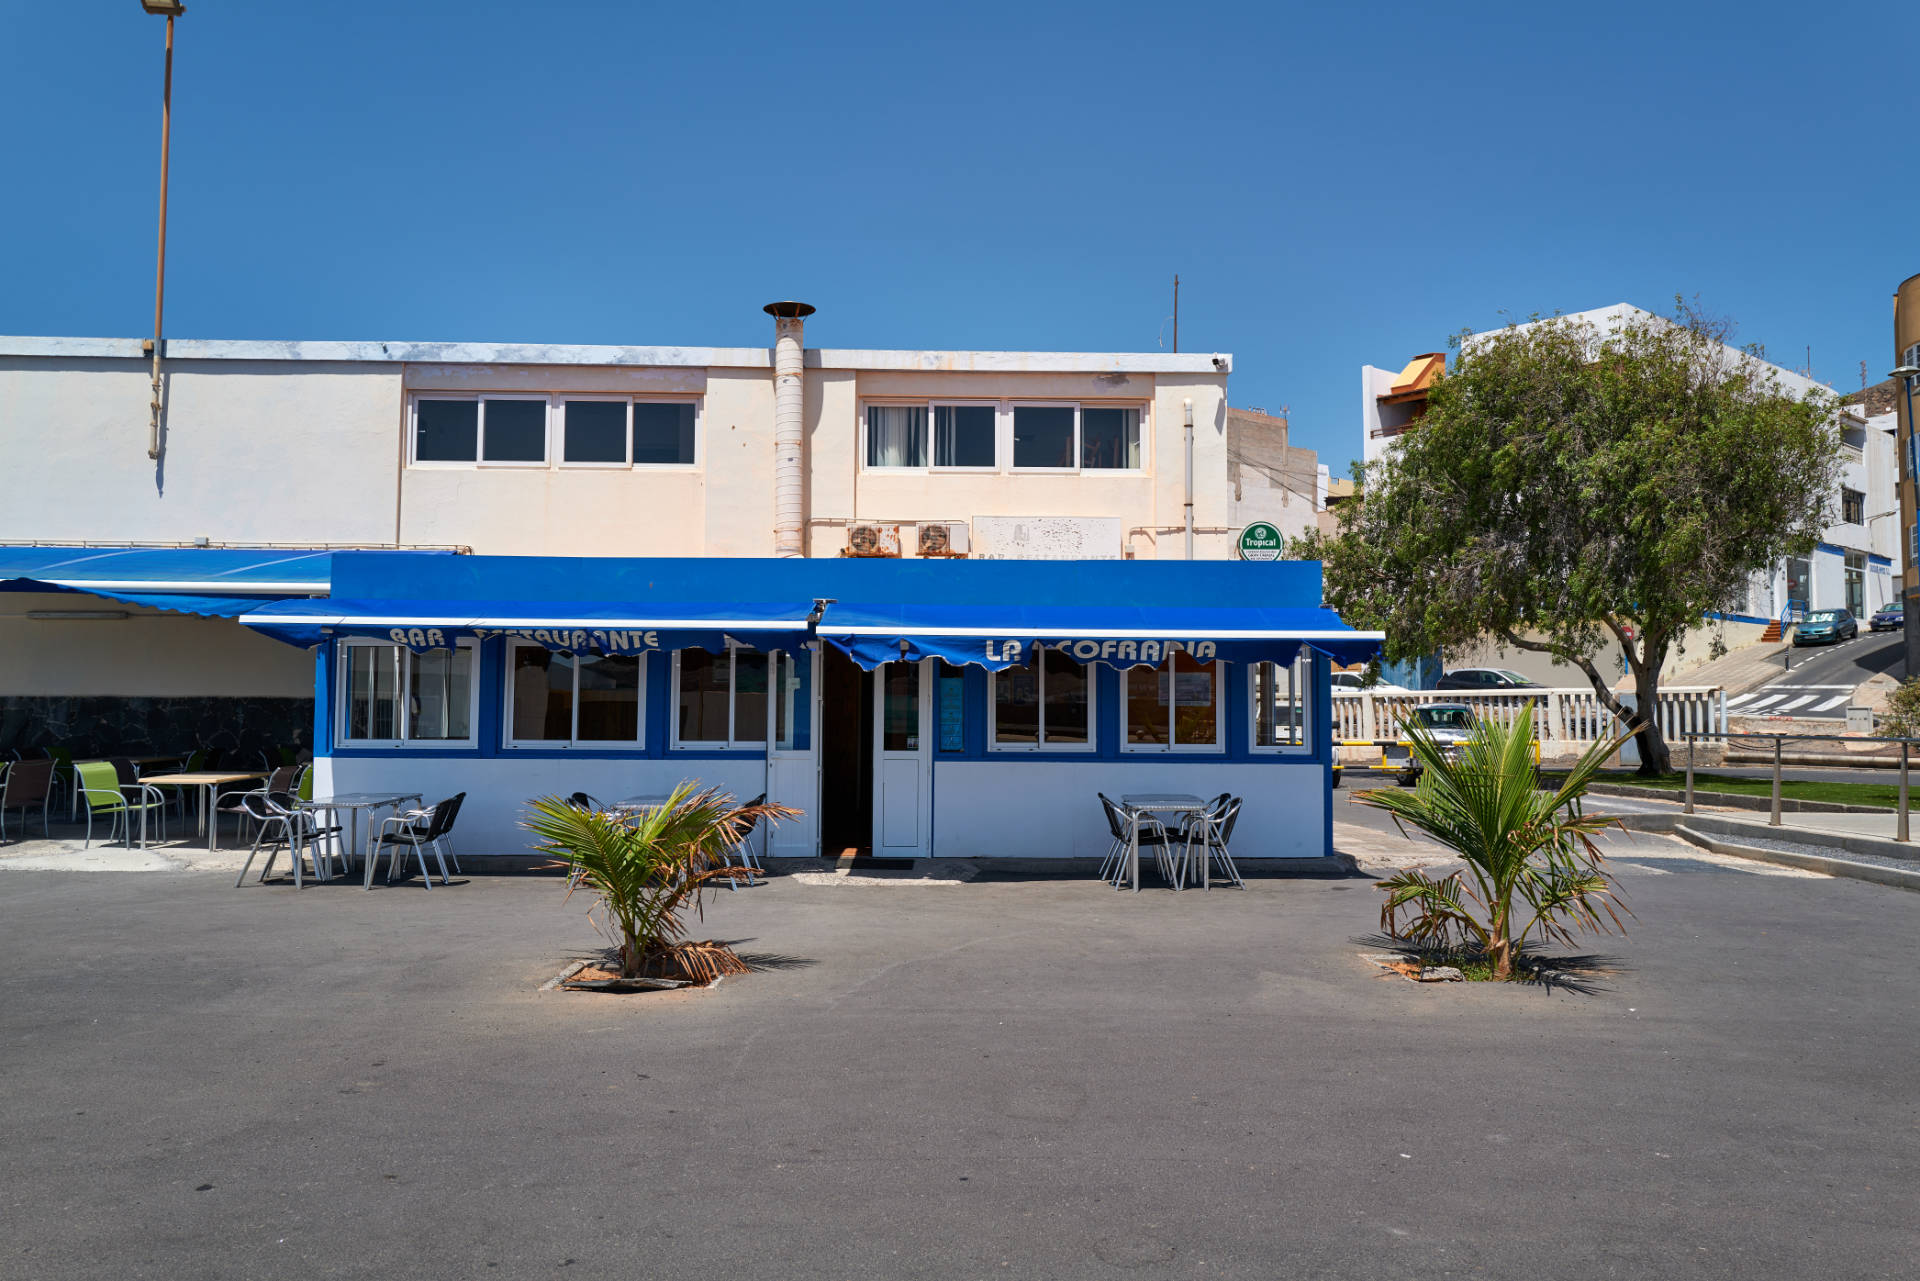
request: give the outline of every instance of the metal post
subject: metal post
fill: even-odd
[[[1689,735],[1686,771],[1685,798],[1683,813],[1688,814],[1694,814],[1694,789],[1695,739]]]
[[[149,458],[158,459],[161,454],[161,420],[163,404],[162,387],[164,270],[165,266],[170,140],[170,104],[175,14],[170,12],[166,17],[166,42],[163,98],[162,161],[159,198],[159,218],[152,376],[152,400],[150,406]]]
[[[1909,744],[1903,740],[1901,744],[1901,756],[1899,794],[1896,840],[1900,842],[1907,842],[1909,838]]]
[[[1781,790],[1782,738],[1776,734],[1775,738],[1771,798],[1770,826],[1781,826]]]

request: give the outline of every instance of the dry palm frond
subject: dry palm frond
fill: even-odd
[[[623,975],[638,976],[648,956],[684,941],[686,911],[703,916],[702,892],[711,882],[730,876],[720,858],[762,819],[775,823],[800,811],[773,802],[741,807],[719,789],[682,782],[662,805],[626,813],[585,810],[557,797],[536,799],[523,825],[540,839],[540,851],[565,861],[571,872],[567,894],[582,888],[595,896],[588,915],[618,948]]]

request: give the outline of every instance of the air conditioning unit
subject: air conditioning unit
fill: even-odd
[[[858,524],[849,527],[848,542],[844,555],[852,557],[899,557],[901,553],[900,527],[896,525]]]
[[[918,555],[922,557],[964,557],[968,555],[969,545],[969,526],[964,522],[938,522],[934,523],[922,523],[917,526],[917,543]]]

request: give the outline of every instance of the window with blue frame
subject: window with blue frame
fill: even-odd
[[[339,743],[350,746],[375,747],[433,746],[454,747],[473,746],[478,693],[474,678],[477,654],[472,642],[462,642],[455,648],[413,653],[401,645],[369,640],[347,640],[340,643],[336,723]]]
[[[551,650],[531,642],[513,642],[507,647],[505,739],[510,747],[544,747],[641,748],[644,743],[645,655],[577,654]]]
[[[733,648],[721,655],[693,648],[675,653],[673,686],[676,694],[673,745],[686,748],[764,749],[771,724],[776,749],[792,750],[800,711],[801,688],[794,655]]]
[[[1152,667],[1141,665],[1124,669],[1121,705],[1121,747],[1124,752],[1180,751],[1185,752],[1220,751],[1224,745],[1224,708],[1225,664],[1200,662],[1185,652],[1177,652],[1171,660]]]
[[[1093,726],[1092,671],[1056,649],[1041,650],[1038,663],[1011,667],[990,674],[990,751],[1035,751],[1040,750],[1091,751],[1094,744]]]
[[[1304,751],[1311,749],[1309,722],[1311,704],[1311,660],[1304,649],[1291,664],[1260,662],[1251,664],[1249,670],[1249,689],[1252,705],[1250,723],[1252,738],[1251,749],[1256,752]]]

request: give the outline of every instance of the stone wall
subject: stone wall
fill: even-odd
[[[296,748],[303,758],[312,752],[314,706],[311,698],[219,697],[25,696],[0,694],[0,756],[14,751],[33,756],[43,749],[64,745],[77,758],[190,752],[199,747],[224,753],[228,762],[252,765],[263,751],[276,761],[284,748]]]

